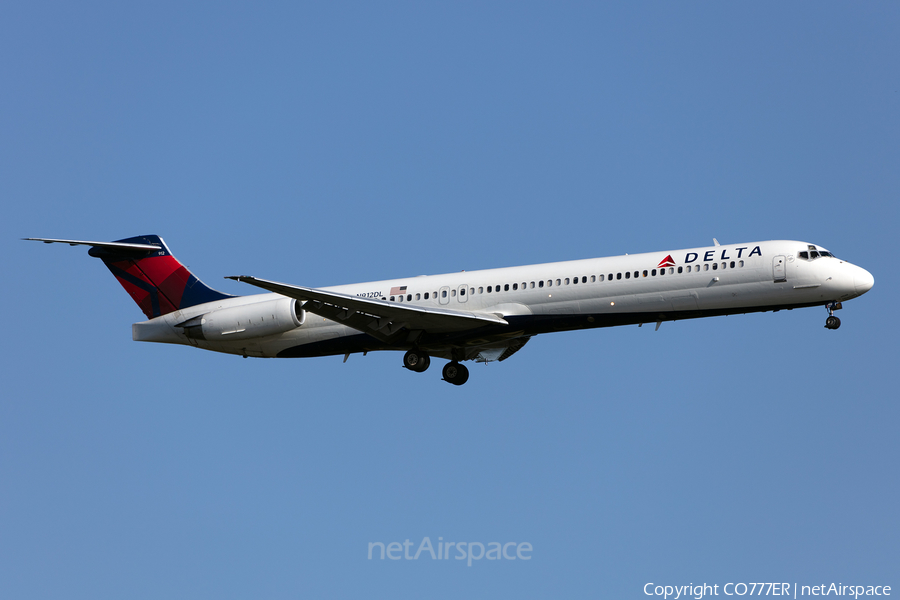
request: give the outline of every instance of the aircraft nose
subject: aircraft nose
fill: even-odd
[[[854,284],[856,292],[860,295],[865,293],[873,287],[874,283],[874,277],[869,272],[864,269],[857,267],[854,277]]]

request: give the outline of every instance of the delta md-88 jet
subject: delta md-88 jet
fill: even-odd
[[[536,334],[624,325],[660,324],[666,321],[817,306],[827,307],[826,329],[837,329],[841,322],[833,313],[843,302],[863,294],[873,287],[874,276],[817,245],[798,241],[762,241],[687,249],[379,281],[322,288],[303,287],[247,276],[227,277],[270,292],[235,297],[209,288],[177,261],[159,235],[149,235],[108,242],[29,238],[40,242],[90,246],[89,254],[102,260],[149,319],[132,325],[133,340],[187,345],[247,357],[313,357],[359,353],[382,350],[405,351],[402,364],[413,372],[425,372],[433,357],[448,360],[442,371],[444,381],[461,386],[469,377],[463,361],[489,362],[507,360]]]

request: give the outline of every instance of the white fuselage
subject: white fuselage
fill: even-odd
[[[476,332],[482,345],[501,342],[515,332],[521,336],[547,332],[819,305],[851,299],[871,289],[874,280],[866,270],[829,255],[824,249],[800,241],[766,241],[484,270],[361,283],[322,288],[326,291],[395,302],[499,315],[510,323]],[[133,325],[134,340],[187,344],[214,351],[258,357],[330,355],[381,349],[403,350],[406,345],[387,346],[359,331],[315,314],[306,314],[302,324],[280,333],[230,340],[227,327],[215,338],[193,339],[176,325],[226,309],[285,298],[277,294],[268,293],[225,299],[184,309]],[[457,338],[434,339],[425,343],[436,356],[461,340]],[[823,251],[826,256],[809,257]]]

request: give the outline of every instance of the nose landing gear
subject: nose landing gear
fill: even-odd
[[[826,320],[825,328],[835,330],[839,328],[841,324],[840,318],[834,316],[834,310],[842,309],[841,302],[831,302],[825,305],[828,311],[829,315]]]

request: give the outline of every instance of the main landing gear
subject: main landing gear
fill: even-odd
[[[468,380],[469,374],[468,369],[463,365],[456,361],[451,361],[444,366],[442,371],[443,379],[451,384],[459,386],[464,384]],[[403,366],[408,369],[415,372],[424,372],[430,365],[430,359],[429,355],[416,349],[412,349],[405,353],[403,360]]]
[[[403,366],[408,369],[415,372],[423,372],[427,370],[430,365],[430,359],[429,355],[414,349],[409,351],[404,355],[403,362]]]
[[[839,328],[841,324],[840,318],[834,316],[834,310],[842,309],[841,302],[831,302],[826,305],[829,315],[826,320],[825,328],[835,330]]]
[[[469,377],[469,373],[467,367],[453,360],[445,365],[442,371],[443,379],[451,384],[459,386],[465,384]]]

